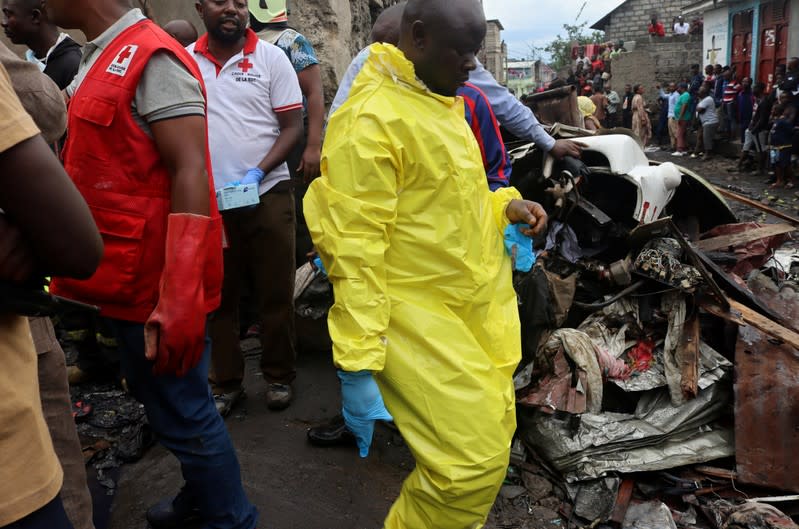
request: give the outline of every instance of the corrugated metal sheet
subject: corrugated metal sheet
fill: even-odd
[[[741,326],[736,351],[735,418],[735,436],[737,469],[741,482],[799,492],[799,351],[787,345],[776,343],[764,334],[749,326]]]

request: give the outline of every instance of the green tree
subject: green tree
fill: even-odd
[[[571,54],[572,46],[575,44],[583,45],[588,44],[598,44],[603,42],[604,38],[604,32],[600,31],[594,31],[590,33],[586,33],[587,22],[577,25],[564,24],[563,28],[566,32],[566,38],[558,34],[557,37],[543,48],[545,52],[549,54],[551,58],[550,65],[555,71],[559,70],[570,64],[572,60]]]

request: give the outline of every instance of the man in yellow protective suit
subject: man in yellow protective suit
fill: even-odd
[[[482,527],[505,475],[515,422],[512,373],[520,358],[520,332],[516,299],[511,280],[511,261],[503,248],[503,232],[509,223],[525,223],[527,235],[542,232],[547,217],[540,205],[522,199],[513,187],[489,192],[478,145],[464,117],[464,104],[455,94],[475,67],[475,55],[485,35],[486,25],[479,0],[409,0],[403,15],[399,47],[374,43],[346,103],[330,118],[323,152],[322,177],[313,182],[304,200],[305,214],[311,233],[334,288],[335,302],[328,317],[334,356],[342,383],[343,415],[363,451],[371,441],[374,419],[393,417],[417,462],[384,524],[387,529],[461,529]]]

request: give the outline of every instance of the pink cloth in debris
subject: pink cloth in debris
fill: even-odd
[[[632,363],[632,368],[634,371],[641,372],[648,370],[651,366],[653,359],[653,353],[655,345],[652,340],[640,340],[636,346],[631,350],[629,351],[628,356]]]
[[[597,360],[605,378],[611,379],[626,380],[631,374],[631,369],[623,360],[615,358],[607,349],[594,345]]]

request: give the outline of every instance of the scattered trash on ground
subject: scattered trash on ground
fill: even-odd
[[[138,461],[154,441],[145,413],[144,407],[129,394],[115,384],[109,383],[87,383],[71,387],[72,401],[86,413],[79,417],[77,428],[85,459],[89,468],[93,468],[97,475],[97,481],[112,495],[116,487],[116,482],[110,475],[109,470],[115,469],[123,464]]]

